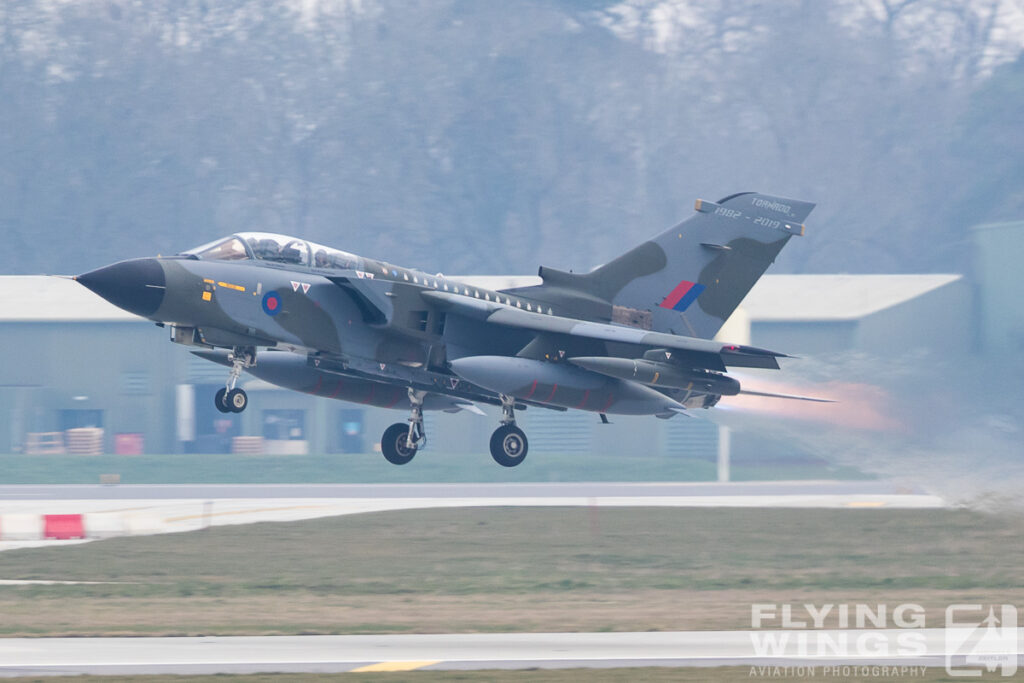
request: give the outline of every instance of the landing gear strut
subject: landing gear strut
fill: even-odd
[[[225,387],[217,391],[215,395],[215,405],[218,410],[223,413],[233,412],[240,413],[247,407],[248,401],[246,392],[240,388],[235,387],[243,369],[255,365],[255,348],[236,347],[227,357],[232,364],[231,371]]]
[[[396,465],[404,465],[412,460],[419,448],[426,446],[426,436],[423,424],[422,406],[426,393],[409,388],[408,393],[411,409],[408,425],[401,423],[393,424],[385,431],[381,441],[381,449],[386,461]]]
[[[493,459],[499,464],[505,467],[514,467],[522,463],[528,453],[528,441],[526,435],[515,423],[514,407],[515,403],[514,398],[503,395],[501,397],[503,414],[501,426],[493,433],[490,442],[490,449]]]

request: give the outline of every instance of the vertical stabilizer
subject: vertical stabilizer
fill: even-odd
[[[815,205],[807,202],[749,192],[731,195],[717,202],[697,200],[695,215],[587,274],[572,274],[541,267],[544,284],[521,292],[526,295],[566,302],[572,298],[582,315],[651,330],[708,339],[712,338],[791,238],[804,233],[804,222]]]

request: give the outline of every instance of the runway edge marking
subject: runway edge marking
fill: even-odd
[[[431,661],[395,661],[381,662],[352,669],[349,673],[374,672],[395,672],[410,671],[441,663],[441,659]]]

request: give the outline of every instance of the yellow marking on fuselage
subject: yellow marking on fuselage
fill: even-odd
[[[209,291],[204,291],[202,294],[202,300],[208,302],[212,300],[212,293]]]
[[[245,287],[229,283],[223,282],[217,282],[218,286],[234,290],[236,291],[245,292]]]
[[[410,671],[440,663],[440,659],[430,661],[405,661],[383,662],[356,668],[351,670],[350,673],[363,672],[393,672]]]
[[[212,279],[208,279],[204,278],[203,281],[206,283],[210,284],[214,284],[215,281]]]
[[[652,384],[656,384],[659,378],[660,374],[659,372],[655,372],[652,382]]]

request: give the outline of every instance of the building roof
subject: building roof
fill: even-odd
[[[980,224],[971,226],[970,230],[978,232],[997,230],[1019,230],[1024,229],[1024,221],[1011,221],[1007,222],[1000,222]]]
[[[961,274],[906,274],[886,275],[864,274],[814,274],[810,275],[765,275],[755,285],[740,306],[752,321],[832,321],[855,320],[905,302],[961,279]],[[493,289],[530,286],[540,284],[541,278],[534,276],[455,276],[468,284]]]
[[[541,285],[543,280],[538,276],[500,275],[454,275],[447,279],[463,282],[468,285],[491,290],[500,290]]]
[[[855,320],[905,302],[959,280],[963,276],[952,274],[927,274],[923,275],[767,275],[760,279],[741,305],[752,321],[830,321]],[[70,279],[46,276],[0,276],[0,321],[71,322],[117,322],[144,321],[144,319],[119,309]],[[540,279],[535,276],[457,276],[453,278],[491,290],[540,284]]]
[[[51,276],[0,276],[0,322],[120,322],[145,321],[145,319],[118,308],[71,279]]]
[[[833,321],[856,320],[903,303],[962,279],[962,275],[952,274],[855,275],[826,275],[765,275],[753,288],[741,305],[752,321]]]

